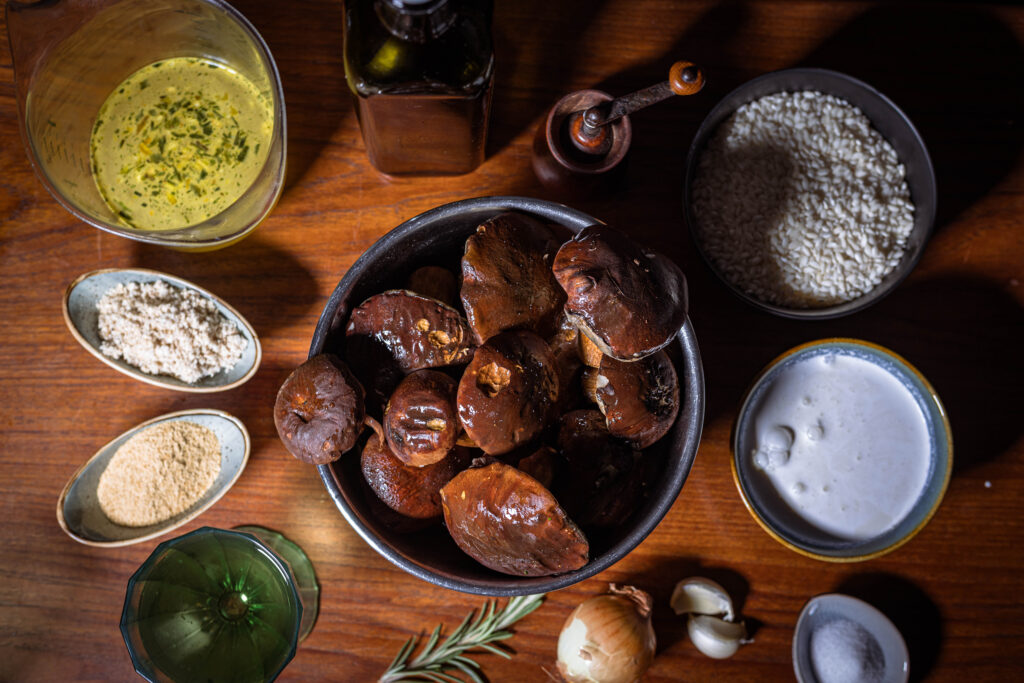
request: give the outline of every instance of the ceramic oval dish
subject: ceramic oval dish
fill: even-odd
[[[848,562],[871,559],[890,552],[907,542],[923,528],[935,513],[945,493],[952,471],[953,445],[951,429],[945,409],[936,392],[921,373],[902,357],[879,345],[857,339],[831,338],[811,342],[795,347],[775,359],[756,377],[744,398],[735,422],[731,439],[733,477],[745,505],[758,524],[770,535],[788,548],[806,556],[825,561]],[[872,363],[891,375],[908,390],[923,415],[929,443],[929,461],[923,489],[907,514],[887,530],[876,536],[862,540],[846,540],[820,529],[802,520],[755,466],[751,455],[754,436],[753,422],[759,407],[782,369],[805,359],[830,354],[846,355]]]
[[[242,422],[228,413],[210,409],[196,409],[176,412],[153,418],[127,431],[105,445],[71,477],[61,494],[57,506],[57,519],[62,529],[75,540],[87,545],[105,547],[118,547],[149,540],[178,528],[196,517],[213,505],[230,489],[242,472],[248,460],[250,449],[250,437]],[[114,454],[128,439],[143,430],[159,423],[176,420],[189,421],[208,428],[216,435],[221,447],[220,470],[214,482],[198,501],[186,510],[164,522],[143,527],[126,527],[111,522],[100,508],[97,492],[100,477]]]
[[[794,633],[792,648],[794,672],[799,683],[819,683],[811,653],[811,638],[816,630],[837,619],[847,619],[865,629],[877,641],[883,660],[880,683],[905,683],[909,677],[909,652],[903,637],[893,623],[882,613],[872,605],[847,595],[837,593],[817,596],[809,601],[801,611]]]
[[[221,391],[237,387],[250,379],[258,369],[262,355],[260,343],[254,330],[245,318],[223,300],[204,289],[184,279],[149,269],[101,269],[81,275],[67,287],[63,302],[63,315],[68,328],[81,345],[101,361],[122,373],[148,384],[185,392],[205,393]],[[162,281],[179,288],[193,291],[214,303],[221,314],[238,328],[247,343],[238,362],[231,368],[188,384],[172,376],[148,374],[122,360],[106,356],[100,350],[97,304],[104,294],[116,285],[132,282],[146,283],[154,281]]]

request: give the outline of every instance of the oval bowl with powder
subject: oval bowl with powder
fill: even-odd
[[[706,264],[734,295],[756,308],[786,318],[806,320],[834,319],[868,308],[896,288],[916,266],[932,233],[936,210],[937,191],[934,170],[925,143],[909,118],[889,98],[868,84],[840,72],[814,68],[796,68],[767,73],[740,85],[715,105],[699,127],[687,155],[683,202],[686,221],[696,246]],[[831,167],[813,168],[807,165],[821,150],[787,148],[774,128],[761,130],[765,138],[739,143],[745,133],[757,137],[756,130],[760,118],[733,129],[728,146],[717,149],[715,160],[736,166],[729,182],[720,184],[709,179],[717,175],[702,169],[702,159],[736,111],[772,95],[812,92],[834,97],[856,108],[891,147],[903,168],[914,216],[901,253],[890,269],[863,275],[866,280],[877,283],[857,296],[858,287],[838,287],[838,300],[827,303],[775,303],[753,293],[755,286],[770,287],[782,302],[796,295],[802,298],[810,294],[792,290],[784,272],[791,267],[805,275],[811,267],[801,261],[800,249],[809,249],[812,257],[839,244],[832,236],[819,243],[802,243],[797,236],[778,226],[791,207],[817,201],[800,191],[818,189],[816,177],[828,178],[829,191],[848,181],[846,176],[832,174]],[[857,264],[847,261],[859,259],[850,249],[837,249],[834,256],[844,262],[831,268],[833,273],[853,273],[855,281],[861,282],[860,263],[890,249],[877,233],[880,225],[864,219],[880,207],[855,207],[856,200],[840,204],[836,221],[858,210],[857,233],[848,236],[849,246],[868,245]],[[713,247],[703,237],[711,225],[736,225],[728,230],[747,230],[747,254],[741,253],[731,236]],[[857,170],[873,184],[879,160],[865,157]],[[702,204],[695,189],[704,173],[707,177]],[[830,282],[825,279],[818,294],[828,299]],[[766,176],[767,187],[754,187],[752,178]],[[766,220],[772,227],[750,234],[750,225],[765,225]],[[847,141],[833,140],[852,160]],[[773,258],[773,239],[786,246]],[[793,216],[792,225],[806,225],[802,217]],[[812,146],[824,147],[827,143],[818,136]],[[731,267],[738,275],[733,279],[726,271]],[[860,176],[851,187],[862,187]],[[817,209],[827,215],[834,213],[824,208]],[[748,279],[743,286],[736,278]],[[869,145],[867,137],[858,144]]]
[[[261,346],[254,329],[242,315],[223,300],[210,292],[182,278],[149,269],[101,269],[81,275],[68,286],[63,301],[63,315],[70,332],[82,346],[100,360],[116,370],[145,383],[184,392],[207,393],[235,388],[249,380],[257,372],[262,356]],[[100,335],[98,304],[105,294],[117,286],[137,283],[144,284],[162,282],[181,290],[194,293],[213,304],[219,314],[236,328],[245,342],[240,358],[229,368],[189,383],[169,375],[147,373],[121,359],[112,358],[101,351],[103,340]]]
[[[848,595],[836,593],[816,596],[806,603],[799,616],[793,637],[792,652],[794,670],[798,683],[831,683],[835,681],[857,681],[861,683],[905,683],[909,678],[909,652],[903,637],[892,621],[872,605]]]
[[[228,413],[211,409],[195,409],[176,412],[153,418],[123,433],[105,445],[82,466],[69,480],[59,498],[56,511],[58,522],[63,530],[76,541],[88,545],[104,547],[117,547],[149,540],[180,527],[205,511],[220,499],[232,486],[245,468],[250,452],[250,437],[242,422]],[[114,455],[127,441],[144,430],[173,421],[187,421],[209,429],[215,435],[220,446],[220,467],[213,482],[198,499],[186,509],[163,522],[139,527],[122,526],[111,521],[101,508],[98,492],[100,479]]]
[[[953,444],[950,424],[943,404],[925,377],[909,362],[883,346],[856,339],[830,338],[799,345],[777,357],[754,379],[741,404],[731,436],[733,478],[748,511],[769,536],[802,555],[825,561],[848,562],[872,559],[897,549],[920,531],[938,510],[952,473]]]

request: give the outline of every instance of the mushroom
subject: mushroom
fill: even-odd
[[[608,432],[604,416],[598,410],[576,410],[562,416],[558,440],[559,449],[566,460],[566,467],[553,488],[569,513],[583,528],[597,528],[614,526],[626,520],[636,507],[642,493],[643,473],[641,454]]]
[[[545,576],[575,570],[588,563],[589,545],[582,531],[566,514],[553,495],[534,478],[522,471],[500,462],[493,462],[484,466],[464,470],[441,489],[442,506],[446,525],[457,545],[466,553],[482,564],[497,571],[518,576]]]
[[[542,446],[531,454],[520,459],[516,465],[518,469],[530,475],[546,488],[550,488],[554,479],[557,453],[554,449],[548,446]]]
[[[288,376],[278,391],[274,409],[274,421],[280,438],[291,454],[301,461],[319,465],[334,461],[354,446],[364,424],[364,389],[343,361],[333,354],[318,354],[300,365]]]
[[[494,217],[477,227],[476,232],[467,239],[462,260],[462,283],[460,295],[469,325],[477,345],[504,330],[516,328],[530,329],[545,337],[555,330],[566,297],[551,273],[551,261],[559,246],[554,235],[543,223],[523,214],[507,212]]]
[[[458,311],[436,300],[404,290],[390,290],[368,298],[352,311],[346,330],[345,356],[369,392],[370,410],[378,415],[404,374],[423,368],[463,364],[470,360],[473,350],[470,341],[470,330]]]
[[[635,362],[624,362],[605,356],[594,378],[594,399],[606,419],[608,430],[612,435],[622,438],[638,449],[647,448],[665,435],[673,425],[679,410],[680,396],[679,385],[674,365],[663,350]]]
[[[457,396],[457,408],[459,419],[469,438],[486,453],[494,455],[505,453],[532,440],[549,424],[559,391],[559,379],[553,355],[543,339],[526,330],[512,330],[494,336],[476,350],[460,381]]]
[[[351,344],[359,338],[367,338],[386,349],[402,370],[407,373],[418,369],[462,364],[468,361],[472,355],[469,329],[458,311],[436,300],[404,290],[390,290],[369,298],[352,311],[346,331],[347,343]]]
[[[432,298],[449,306],[456,306],[458,299],[458,283],[455,275],[447,269],[439,266],[423,266],[412,272],[407,280],[406,289],[422,296]]]
[[[624,361],[636,360],[651,354],[667,345],[685,321],[687,309],[685,276],[673,262],[663,256],[642,248],[623,234],[603,225],[586,227],[560,248],[553,262],[553,273],[567,295],[565,312],[577,327],[605,354]]]
[[[392,394],[384,414],[384,435],[392,453],[405,464],[420,467],[435,463],[444,458],[454,446],[461,428],[456,414],[455,401],[458,384],[453,378],[437,370],[425,369],[413,372],[404,378]]]
[[[377,497],[391,509],[407,517],[417,519],[432,519],[442,516],[440,489],[469,464],[472,457],[470,449],[454,448],[437,462],[421,467],[411,466],[402,462],[391,450],[374,423],[376,434],[371,435],[363,449],[361,456],[361,465],[364,478]]]

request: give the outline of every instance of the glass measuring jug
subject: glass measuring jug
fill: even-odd
[[[41,181],[59,203],[80,219],[100,229],[140,241],[189,250],[203,250],[227,246],[248,234],[270,213],[283,187],[286,151],[286,122],[283,92],[275,62],[262,38],[244,16],[222,0],[46,0],[39,2],[9,1],[5,9],[14,67],[21,133],[30,159]],[[132,74],[145,66],[178,57],[192,57],[223,67],[247,79],[272,109],[272,128],[261,168],[236,200],[219,213],[197,223],[164,230],[146,230],[124,223],[100,193],[92,173],[91,136],[98,112],[114,89]]]

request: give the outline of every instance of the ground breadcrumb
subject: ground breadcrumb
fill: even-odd
[[[220,471],[221,451],[219,440],[213,431],[204,426],[183,420],[158,423],[133,436],[118,448],[100,477],[97,494],[101,509],[112,522],[123,526],[140,527],[163,522],[188,509],[209,489]]]
[[[158,280],[145,283],[133,282],[117,285],[105,293],[98,303],[101,352],[111,358],[121,359],[148,374],[172,376],[184,382],[192,383],[234,366],[240,358],[247,342],[237,327],[219,312],[214,302],[194,291],[175,287],[164,281]]]

